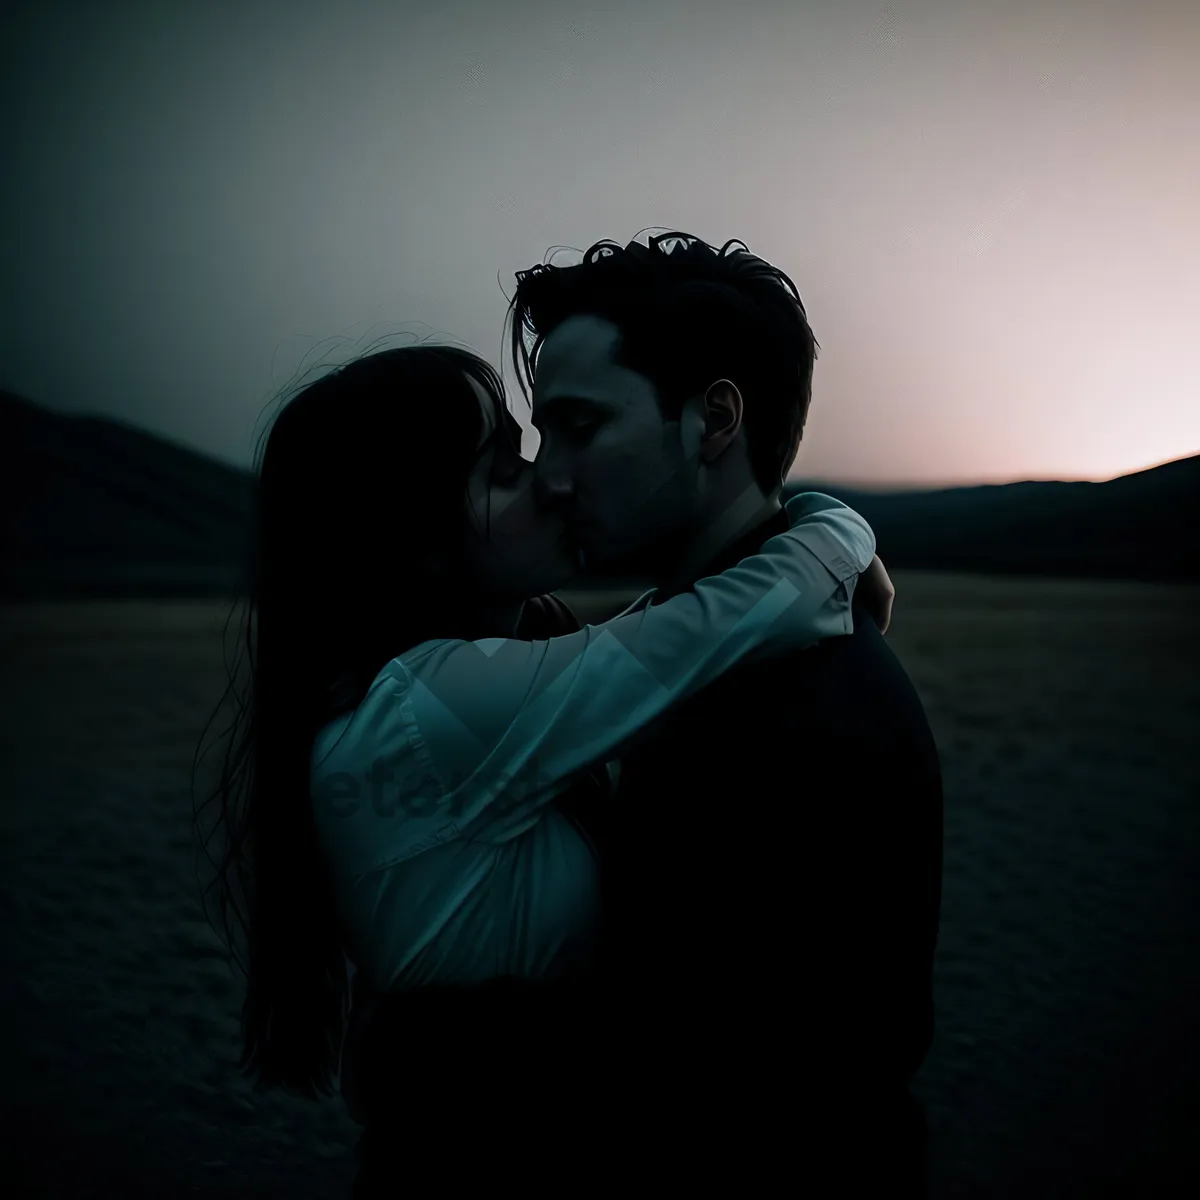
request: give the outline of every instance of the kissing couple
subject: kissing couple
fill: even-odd
[[[512,360],[541,442],[530,463],[497,371],[466,349],[426,343],[364,355],[310,383],[278,409],[259,459],[250,624],[251,686],[217,792],[225,927],[246,972],[243,1067],[259,1084],[321,1097],[339,1085],[362,1132],[354,1196],[396,1196],[404,1188],[543,1179],[575,1185],[638,1176],[651,1182],[767,1183],[783,1172],[828,1194],[877,1183],[891,1195],[923,1195],[926,1125],[909,1086],[933,1039],[932,971],[941,896],[942,794],[938,754],[919,696],[884,638],[895,594],[867,523],[844,503],[815,492],[782,499],[808,417],[817,343],[792,280],[736,241],[717,248],[683,232],[628,243],[596,242],[575,265],[520,270],[509,313]],[[557,593],[580,579],[638,581],[639,599],[583,621]]]

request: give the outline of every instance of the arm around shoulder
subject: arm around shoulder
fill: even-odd
[[[788,502],[791,529],[768,540],[759,552],[719,575],[697,581],[692,590],[569,635],[532,643],[508,639],[445,643],[413,669],[412,714],[432,759],[444,776],[469,777],[475,794],[496,796],[503,792],[549,797],[578,772],[619,756],[622,746],[656,718],[739,664],[768,654],[789,652],[851,631],[850,602],[855,578],[870,562],[876,545],[871,529],[857,513],[832,498],[806,494]]]

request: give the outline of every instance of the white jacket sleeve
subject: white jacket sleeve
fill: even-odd
[[[388,664],[353,718],[359,745],[365,732],[376,747],[373,768],[399,790],[399,809],[388,833],[416,849],[478,824],[502,822],[507,837],[529,826],[537,810],[582,770],[620,755],[622,747],[652,721],[735,666],[769,654],[802,649],[822,639],[852,633],[851,602],[854,585],[875,554],[875,536],[860,515],[832,498],[809,492],[788,502],[791,529],[768,540],[757,554],[663,602],[557,638],[533,642],[510,639],[428,642]]]

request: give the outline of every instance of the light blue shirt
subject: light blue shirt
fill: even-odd
[[[735,666],[853,632],[851,602],[855,583],[875,555],[875,536],[861,516],[831,497],[805,492],[786,503],[791,529],[766,541],[759,553],[659,604],[649,604],[653,590],[613,620],[543,642],[507,639],[427,641],[386,664],[358,708],[328,724],[314,742],[311,791],[318,830],[333,876],[349,955],[374,988],[481,981],[501,975],[541,977],[552,973],[594,929],[598,908],[597,866],[583,837],[550,801],[584,771],[614,758],[649,723]]]

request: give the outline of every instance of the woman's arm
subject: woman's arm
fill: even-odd
[[[768,540],[758,554],[672,598],[566,636],[535,642],[506,639],[430,642],[390,663],[352,719],[387,759],[387,746],[407,759],[399,790],[421,786],[421,811],[406,814],[407,835],[422,843],[423,830],[438,841],[448,822],[461,829],[502,799],[503,814],[529,813],[583,769],[618,756],[625,743],[656,718],[735,666],[766,655],[802,649],[824,638],[852,633],[851,600],[857,576],[868,568],[875,550],[874,534],[860,516],[833,498],[808,493],[788,501],[791,529]]]

